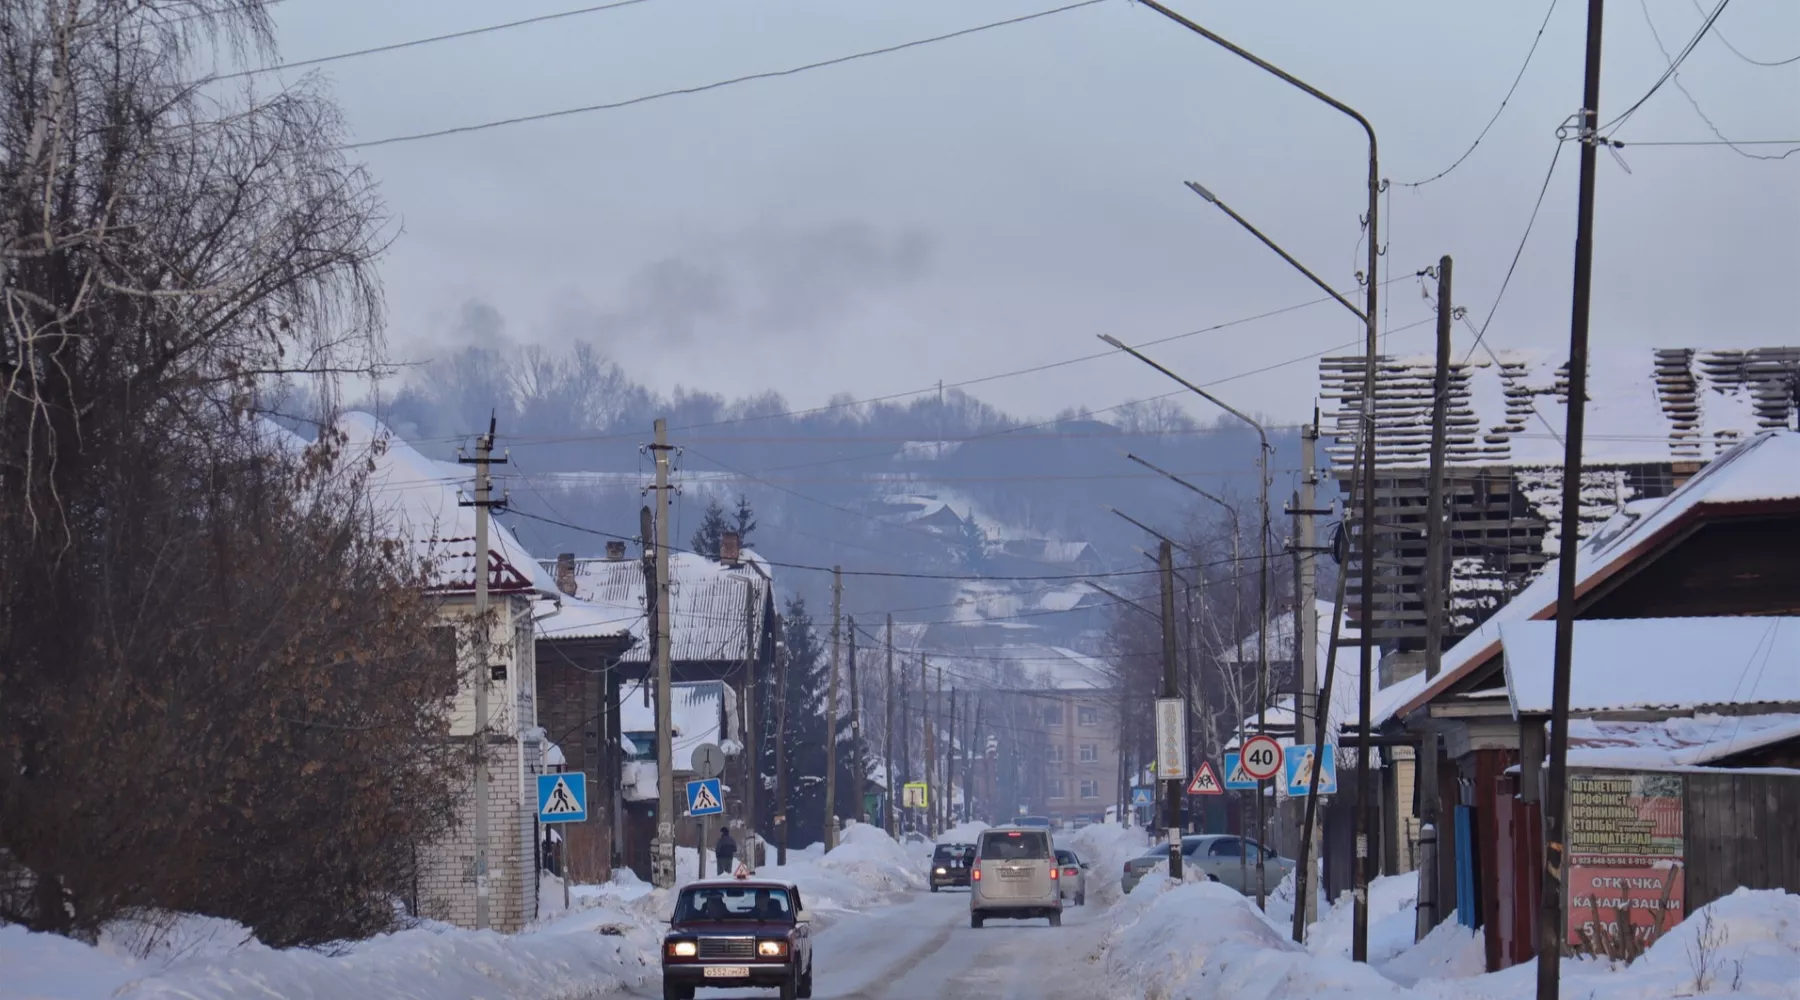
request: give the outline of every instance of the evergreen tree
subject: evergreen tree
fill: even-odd
[[[987,535],[971,511],[969,517],[962,521],[957,540],[957,560],[965,568],[972,571],[980,571],[986,562]]]
[[[750,547],[750,534],[757,526],[753,510],[746,495],[741,492],[737,502],[735,514],[735,528],[740,540],[740,545],[744,548]]]
[[[726,518],[725,510],[716,497],[710,497],[702,522],[690,540],[690,548],[696,553],[711,559],[719,559],[723,534],[731,527]]]
[[[802,597],[788,599],[781,628],[786,662],[786,745],[789,797],[787,812],[790,847],[796,850],[824,839],[828,725],[826,715],[830,681],[829,637],[820,635]],[[763,714],[762,769],[768,794],[759,798],[762,832],[773,844],[780,836],[772,818],[776,809],[776,727],[780,694],[777,679],[771,676],[764,684],[759,703],[771,707]],[[837,719],[838,771],[835,810],[842,819],[859,815],[862,783],[851,773],[855,755],[846,712]]]

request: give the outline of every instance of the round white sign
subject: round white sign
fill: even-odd
[[[1244,744],[1241,751],[1241,766],[1249,776],[1259,781],[1272,779],[1281,771],[1283,762],[1283,752],[1277,741],[1272,737],[1265,735],[1257,735]]]

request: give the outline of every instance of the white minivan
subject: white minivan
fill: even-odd
[[[1062,909],[1060,874],[1049,830],[1008,826],[988,829],[981,834],[970,879],[970,922],[972,928],[981,928],[986,918],[1019,919],[1046,918],[1051,926],[1060,926]]]

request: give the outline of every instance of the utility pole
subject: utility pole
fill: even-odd
[[[934,745],[940,734],[947,740],[951,737],[943,727],[944,690],[942,668],[933,668],[936,681],[936,691],[932,704],[938,715],[930,720],[933,730]],[[938,804],[934,809],[934,820],[937,824],[935,833],[942,833],[947,827],[946,818],[948,814],[948,797],[950,793],[946,776],[939,772],[936,776],[939,790],[937,797]],[[946,757],[950,749],[946,746],[944,752],[936,757]]]
[[[1559,551],[1549,775],[1543,815],[1545,822],[1545,853],[1539,926],[1537,1000],[1557,1000],[1560,988],[1560,958],[1565,937],[1565,815],[1570,688],[1573,639],[1588,352],[1589,316],[1594,229],[1596,148],[1598,139],[1603,0],[1589,0],[1583,98],[1579,129],[1580,163],[1569,363],[1569,383]]]
[[[899,710],[901,749],[900,758],[901,778],[900,783],[903,795],[905,786],[911,780],[910,732],[910,684],[907,672],[903,667],[899,679]],[[902,823],[909,819],[917,826],[917,815],[908,813],[903,800],[899,815]]]
[[[894,701],[895,696],[893,662],[893,619],[891,613],[887,615],[885,688],[884,709],[885,716],[884,735],[885,791],[883,799],[882,822],[884,830],[892,837],[898,836],[894,821],[894,797],[896,789],[896,774],[893,751]]]
[[[671,705],[670,583],[669,520],[671,486],[669,482],[671,446],[667,442],[666,420],[659,418],[654,423],[655,441],[651,447],[655,462],[656,515],[654,524],[657,607],[655,634],[657,760],[660,779],[656,836],[653,851],[653,885],[663,888],[673,888],[676,879],[674,830],[675,813]]]
[[[1445,254],[1438,263],[1437,326],[1427,519],[1426,560],[1424,585],[1427,619],[1424,669],[1428,681],[1439,675],[1448,606],[1445,505],[1451,335],[1454,310],[1452,294],[1452,258]],[[1420,744],[1418,774],[1421,844],[1414,940],[1421,940],[1437,925],[1438,847],[1436,838],[1439,821],[1438,757],[1436,729],[1428,729]]]
[[[744,804],[749,829],[744,848],[748,865],[754,870],[757,863],[757,801],[760,782],[759,729],[756,665],[760,650],[755,628],[757,604],[755,585],[746,580],[746,645],[745,716],[749,781]]]
[[[828,852],[836,846],[837,821],[836,817],[837,727],[840,642],[841,584],[841,568],[834,565],[832,589],[832,620],[828,695],[826,708],[828,729],[827,738],[827,764],[824,827],[825,848]]]
[[[1299,586],[1298,638],[1296,643],[1300,663],[1303,712],[1297,714],[1300,742],[1309,745],[1318,743],[1319,728],[1315,716],[1321,703],[1329,704],[1332,691],[1320,689],[1318,660],[1317,569],[1318,538],[1317,533],[1317,487],[1320,481],[1317,463],[1316,449],[1320,434],[1318,410],[1315,406],[1312,422],[1301,430],[1302,472],[1296,512],[1298,545],[1296,574]],[[1311,891],[1312,872],[1310,868],[1296,875],[1296,886],[1301,891],[1300,908],[1303,912],[1298,941],[1303,942],[1304,928],[1317,920],[1317,891]],[[1309,845],[1311,858],[1320,856],[1317,829],[1302,830],[1302,836],[1315,838]]]
[[[987,812],[989,801],[987,797],[988,784],[986,778],[990,772],[990,759],[987,754],[981,727],[984,699],[978,695],[971,733],[970,746],[971,761],[970,768],[972,773],[969,783],[971,788],[979,782],[983,788],[983,813]],[[970,809],[966,810],[966,817],[971,820],[975,819],[973,808],[974,798],[971,792],[969,799]],[[978,745],[980,765],[974,763]]]
[[[949,700],[949,722],[947,728],[948,738],[946,776],[946,830],[955,825],[957,821],[954,805],[954,799],[957,783],[957,768],[956,689],[952,687]]]
[[[851,791],[854,813],[863,821],[867,822],[862,791],[865,772],[861,736],[860,698],[857,665],[856,625],[853,615],[848,620],[848,677],[851,704],[852,774],[855,786]]]
[[[1163,673],[1162,698],[1179,698],[1179,674],[1175,620],[1173,559],[1173,547],[1168,539],[1159,542],[1158,563],[1160,573]],[[1165,780],[1164,823],[1167,833],[1169,856],[1169,877],[1178,883],[1183,879],[1180,821],[1183,779]]]
[[[475,676],[474,772],[473,777],[476,896],[476,929],[487,929],[490,925],[491,880],[489,866],[490,812],[488,771],[487,767],[490,687],[494,679],[489,650],[494,646],[494,625],[489,620],[490,532],[490,508],[499,505],[491,499],[491,464],[506,464],[507,458],[493,459],[492,454],[497,420],[491,415],[488,433],[477,438],[475,459],[459,459],[475,466],[474,498],[471,504],[475,509],[474,607],[477,661]]]
[[[935,804],[938,791],[935,787],[935,733],[932,725],[926,657],[920,656],[920,695],[925,757],[925,783],[926,787],[925,830],[927,837],[935,837],[937,831],[935,827]]]
[[[776,749],[776,796],[774,823],[777,829],[777,864],[784,867],[787,863],[789,835],[788,813],[789,809],[787,754],[787,649],[785,639],[785,625],[778,615],[776,625],[777,640],[776,644],[777,716]]]

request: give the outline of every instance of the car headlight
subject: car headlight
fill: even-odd
[[[678,957],[693,957],[697,955],[697,943],[692,941],[679,941],[668,944],[668,951],[671,956]]]
[[[946,869],[942,867],[935,868],[935,874],[942,875],[947,873]]]
[[[787,953],[787,942],[780,940],[765,940],[758,943],[757,952],[760,957],[781,957]]]

